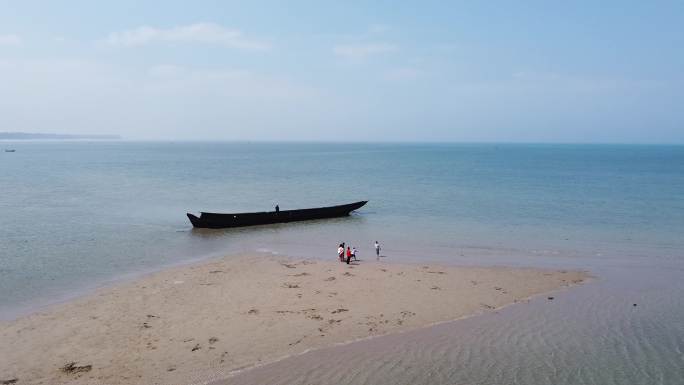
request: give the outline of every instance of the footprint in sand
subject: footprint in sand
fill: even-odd
[[[368,326],[369,327],[368,331],[372,333],[376,332],[378,331],[380,326],[384,325],[389,323],[389,320],[385,319],[383,314],[380,314],[379,317],[371,316],[366,316],[367,321],[364,325]]]
[[[349,311],[348,309],[343,308],[339,308],[331,312],[331,314],[336,314]]]
[[[336,280],[336,278],[332,276],[330,277],[325,279],[324,281],[332,281]]]
[[[259,310],[257,309],[251,309],[246,313],[248,314],[255,315],[259,313]]]
[[[285,288],[291,288],[289,289],[295,288],[299,288],[299,287],[298,283],[290,283],[286,282],[281,285]]]
[[[193,352],[201,349],[201,347],[199,343],[195,345],[191,350]]]
[[[311,274],[304,272],[301,273],[292,275],[292,276],[297,277],[307,276]]]
[[[354,274],[347,272],[346,272],[342,275],[347,276],[354,276]]]
[[[212,338],[209,338],[208,342],[210,343],[208,344],[213,344],[219,341],[220,340],[216,337],[211,337]]]
[[[438,286],[433,286],[432,285],[431,290],[440,290],[442,289]]]

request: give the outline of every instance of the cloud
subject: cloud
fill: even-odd
[[[195,43],[221,45],[227,47],[246,50],[261,51],[270,49],[270,44],[258,40],[245,37],[240,30],[233,29],[229,29],[214,23],[197,23],[189,25],[180,26],[164,29],[147,26],[142,26],[134,29],[112,33],[107,37],[106,42],[111,45],[128,47],[148,45],[158,43]]]
[[[399,48],[393,44],[378,42],[380,43],[368,43],[346,44],[338,45],[333,48],[333,53],[337,56],[349,59],[361,60],[374,55],[396,52]]]
[[[2,34],[4,35],[0,35],[0,46],[17,46],[21,45],[23,41],[22,40],[18,35],[14,34]]]

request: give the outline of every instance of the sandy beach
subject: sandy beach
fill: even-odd
[[[586,272],[506,268],[447,267],[434,265],[416,265],[369,261],[348,265],[336,262],[260,256],[240,256],[166,270],[129,283],[101,290],[93,294],[14,321],[0,324],[0,384],[197,384],[222,378],[234,372],[314,349],[373,336],[408,330],[496,309],[538,294],[580,283],[588,277]]]

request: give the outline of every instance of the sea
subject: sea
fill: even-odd
[[[587,270],[595,277],[585,285],[555,293],[553,302],[544,296],[494,312],[415,331],[371,339],[297,356],[236,375],[227,383],[338,384],[684,384],[684,146],[664,145],[555,144],[311,143],[65,141],[15,141],[0,144],[17,152],[0,152],[0,319],[7,321],[106,286],[165,268],[220,256],[254,253],[335,260],[339,242],[357,247],[361,258],[374,258],[373,241],[380,241],[385,262],[438,263],[459,265],[532,267]],[[270,211],[277,203],[281,210],[341,204],[367,199],[369,204],[346,218],[223,230],[193,229],[185,213]]]

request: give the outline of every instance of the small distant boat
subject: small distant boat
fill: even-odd
[[[320,219],[348,216],[352,210],[353,211],[365,205],[368,201],[361,201],[349,204],[325,207],[293,210],[285,210],[266,212],[240,213],[212,213],[202,212],[199,217],[189,213],[187,215],[192,224],[196,228],[214,228],[212,229],[250,226],[279,223]]]
[[[8,152],[16,152],[16,150],[14,149],[6,149],[3,151]]]

